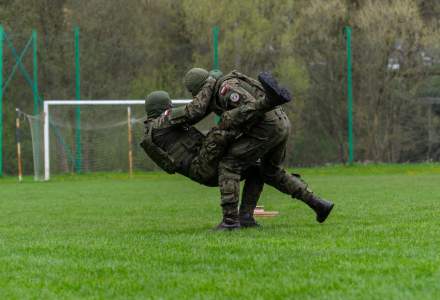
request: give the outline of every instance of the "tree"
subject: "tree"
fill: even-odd
[[[316,163],[324,161],[344,161],[346,156],[346,120],[345,87],[345,42],[343,33],[347,12],[347,7],[345,1],[339,0],[322,1],[316,0],[310,2],[308,6],[303,9],[290,30],[285,33],[283,41],[284,57],[288,60],[294,58],[299,62],[304,74],[301,78],[309,78],[309,87],[304,96],[305,105],[302,114],[303,127],[299,146],[303,155],[300,160]]]
[[[425,143],[426,129],[420,106],[414,97],[414,91],[417,86],[425,77],[423,70],[422,51],[427,45],[428,32],[421,18],[418,8],[414,2],[409,0],[383,2],[370,1],[358,13],[356,17],[357,36],[355,47],[355,66],[357,81],[357,104],[356,115],[361,124],[358,128],[360,135],[358,146],[359,152],[362,158],[377,161],[389,161],[396,162],[410,159],[416,156],[417,149]]]

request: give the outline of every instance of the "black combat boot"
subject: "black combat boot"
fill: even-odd
[[[240,207],[239,218],[240,226],[246,228],[257,227],[261,227],[261,226],[255,219],[253,213],[253,209],[255,208],[245,209]]]
[[[244,174],[245,178],[244,186],[242,192],[242,199],[239,210],[239,217],[240,225],[247,228],[252,227],[260,227],[260,223],[257,223],[254,217],[254,210],[256,207],[262,191],[263,190],[264,182],[259,166],[253,166],[247,169]]]
[[[316,214],[316,219],[319,223],[323,223],[326,219],[330,213],[334,206],[334,205],[331,201],[327,201],[316,196],[312,193],[310,192],[306,192],[304,196],[299,200],[301,200],[314,210]]]
[[[238,210],[236,206],[223,206],[223,218],[220,224],[215,227],[215,229],[220,231],[227,230],[231,230],[240,229],[240,224],[238,214]]]
[[[289,90],[283,87],[279,86],[277,79],[273,77],[271,73],[267,72],[261,72],[258,76],[258,80],[262,85],[266,93],[266,100],[270,105],[275,106],[284,104],[289,102],[293,99]]]
[[[281,190],[289,194],[294,198],[302,201],[315,211],[316,215],[316,219],[319,223],[323,223],[326,219],[330,213],[333,208],[334,204],[330,201],[325,200],[313,194],[313,192],[309,189],[307,185],[301,178],[299,174],[287,174],[283,178]]]

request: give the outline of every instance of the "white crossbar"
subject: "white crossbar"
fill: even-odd
[[[48,103],[48,105],[143,105],[145,102],[145,100],[48,100],[44,101],[44,103]],[[186,104],[191,102],[193,100],[189,99],[173,99],[172,102],[174,104]]]
[[[145,100],[45,100],[44,103],[44,152],[45,174],[45,180],[50,180],[50,168],[49,133],[49,105],[71,105],[75,106],[82,105],[143,105],[145,102]],[[173,99],[172,102],[174,104],[186,104],[191,102],[191,99]]]

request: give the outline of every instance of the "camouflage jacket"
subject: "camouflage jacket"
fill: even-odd
[[[256,99],[265,97],[264,89],[258,81],[236,71],[232,72],[222,77],[217,81],[211,77],[207,80],[201,90],[194,98],[192,102],[180,109],[174,110],[170,118],[170,122],[174,124],[194,124],[200,121],[210,113],[213,112],[220,116],[223,112],[249,104],[255,103]]]

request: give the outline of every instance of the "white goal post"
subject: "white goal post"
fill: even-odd
[[[44,125],[43,135],[44,143],[43,147],[44,155],[44,180],[50,180],[50,133],[49,131],[50,127],[50,114],[51,106],[75,106],[79,107],[83,106],[116,105],[126,106],[135,105],[144,105],[146,100],[45,100],[44,102],[43,127]],[[193,100],[189,99],[174,99],[172,101],[173,105],[178,105],[190,103]]]

